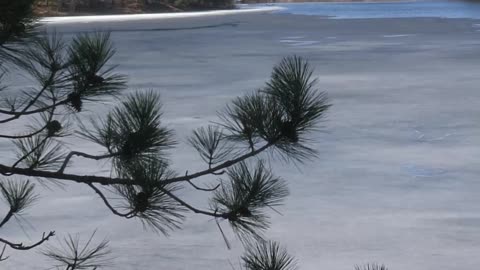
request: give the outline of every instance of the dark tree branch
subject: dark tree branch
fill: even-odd
[[[15,174],[27,176],[46,178],[50,178],[59,180],[72,181],[80,183],[94,183],[104,185],[136,185],[136,183],[130,179],[105,177],[104,176],[86,175],[67,174],[60,172],[56,172],[36,170],[28,168],[14,168],[1,164],[0,165],[0,174],[9,175]],[[250,152],[235,159],[230,160],[212,168],[192,174],[180,177],[176,177],[163,180],[160,186],[162,185],[185,181],[191,180],[203,176],[214,173],[217,171],[225,169],[258,154],[274,145],[274,143],[269,143],[251,153]]]
[[[112,213],[118,216],[123,217],[129,219],[134,217],[135,216],[134,211],[130,211],[130,212],[124,214],[119,212],[116,210],[114,208],[108,201],[108,200],[100,190],[91,183],[88,183],[88,184],[101,198],[104,202],[106,206],[110,209]]]
[[[36,247],[44,243],[44,242],[49,240],[50,238],[51,237],[55,235],[55,233],[54,231],[50,231],[46,236],[44,232],[41,240],[31,245],[27,246],[23,245],[23,243],[14,243],[4,239],[0,238],[0,242],[5,244],[12,248],[12,249],[21,250],[28,250]]]
[[[79,183],[95,183],[103,185],[113,185],[117,184],[122,185],[132,185],[136,184],[130,179],[116,178],[105,177],[101,176],[87,175],[82,175],[68,174],[57,172],[46,171],[36,170],[28,168],[14,168],[1,164],[0,165],[0,174],[7,175],[11,175],[15,174],[27,176],[46,178],[50,178],[59,180],[72,181]]]

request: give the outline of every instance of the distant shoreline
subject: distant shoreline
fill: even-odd
[[[245,0],[241,2],[243,3],[254,4],[254,3],[258,4],[275,3],[365,3],[392,2],[414,2],[419,0],[299,0],[301,1],[295,0],[285,0],[265,1]]]
[[[110,12],[105,10],[98,12],[93,11],[87,12],[73,12],[75,13],[54,11],[40,10],[42,9],[37,10],[38,16],[43,17],[67,17],[90,16],[105,16],[128,15],[155,14],[171,14],[194,13],[205,12],[224,11],[228,11],[243,10],[239,8],[232,8],[230,9],[217,9],[207,10],[202,9],[196,10],[179,10],[179,11],[150,9],[143,10],[142,12],[128,12],[120,10],[113,10]],[[368,3],[391,2],[414,2],[418,0],[265,0],[261,1],[253,0],[243,0],[236,3],[239,5],[269,4],[284,3]]]

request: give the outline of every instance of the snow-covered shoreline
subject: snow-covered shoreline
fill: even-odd
[[[197,17],[214,16],[229,15],[250,13],[269,12],[277,11],[283,9],[282,7],[268,6],[264,6],[260,7],[248,7],[230,10],[216,10],[212,11],[190,12],[168,13],[139,14],[104,15],[82,16],[47,17],[42,18],[39,22],[48,24],[65,23],[78,23],[101,22],[128,21],[156,20],[159,19],[186,18]]]

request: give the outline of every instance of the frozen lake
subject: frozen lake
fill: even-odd
[[[316,161],[297,166],[274,161],[275,172],[288,180],[291,194],[284,207],[279,208],[283,216],[272,212],[273,224],[267,236],[281,242],[299,259],[299,269],[353,270],[353,265],[371,262],[384,263],[394,270],[478,270],[480,263],[480,168],[479,164],[480,150],[480,21],[471,19],[419,18],[326,20],[321,17],[280,14],[239,14],[189,18],[177,18],[122,22],[98,22],[50,25],[68,38],[72,34],[99,29],[110,29],[118,52],[114,60],[120,71],[129,75],[130,89],[154,89],[162,94],[166,121],[176,132],[181,143],[172,153],[174,166],[179,172],[203,168],[202,163],[185,142],[192,129],[217,119],[215,113],[234,97],[263,86],[275,64],[284,56],[295,54],[309,58],[319,79],[318,88],[327,91],[333,105],[321,132],[315,134],[320,155]],[[13,222],[5,228],[4,235],[26,240],[33,239],[44,231],[56,230],[59,237],[69,233],[88,234],[98,228],[97,235],[109,237],[115,258],[112,269],[123,270],[152,269],[231,269],[230,262],[238,268],[239,242],[233,240],[234,250],[228,252],[214,222],[207,218],[190,215],[182,230],[173,232],[169,238],[143,230],[140,222],[114,217],[94,193],[82,185],[71,184],[62,192],[43,190],[39,204],[25,216],[30,225],[25,225],[28,236]],[[10,258],[1,269],[36,270],[51,267],[37,252],[9,252]],[[190,201],[207,207],[207,196],[187,189],[181,193]],[[70,171],[79,173],[102,168],[78,158]],[[73,139],[71,149],[96,152],[91,145]],[[82,117],[106,113],[106,106],[90,106]],[[5,152],[10,146],[2,142],[0,149]]]
[[[449,1],[437,1],[422,0],[418,1],[379,2],[360,3],[356,2],[352,3],[348,2],[338,3],[281,3],[272,5],[274,6],[286,8],[278,13],[305,15],[316,15],[327,16],[338,19],[353,18],[401,18],[424,17],[461,18],[480,18],[480,3],[473,1],[459,1],[455,0]]]

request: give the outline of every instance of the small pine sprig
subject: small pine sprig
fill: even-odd
[[[121,171],[123,167],[131,163],[138,163],[147,162],[153,157],[164,156],[164,151],[173,147],[176,143],[173,137],[173,131],[163,126],[161,122],[162,113],[159,94],[152,91],[146,92],[139,92],[129,95],[125,99],[120,105],[107,115],[106,119],[100,122],[92,120],[93,129],[79,133],[84,137],[100,145],[104,146],[113,157],[113,163],[114,167],[117,171]]]
[[[35,183],[34,184],[27,180],[12,179],[4,180],[0,181],[0,190],[4,200],[9,205],[11,214],[22,214],[25,210],[27,208],[34,204],[38,197],[34,192]]]
[[[93,244],[94,232],[86,242],[82,243],[79,235],[74,236],[70,235],[59,242],[58,246],[50,245],[40,252],[55,263],[54,267],[70,270],[80,270],[95,269],[109,265],[111,262],[109,244],[108,240],[103,240],[96,244]]]
[[[259,141],[259,136],[258,132],[263,124],[264,114],[265,110],[263,106],[263,100],[256,94],[250,94],[242,97],[239,97],[233,100],[232,104],[227,106],[224,110],[219,113],[219,117],[223,121],[222,126],[231,133],[231,134],[226,137],[232,141],[247,142],[250,148],[253,148],[255,144]]]
[[[260,241],[255,243],[247,243],[246,248],[245,254],[241,258],[243,262],[243,266],[245,270],[297,270],[295,258],[288,254],[285,248],[282,248],[278,243],[271,241]]]
[[[317,80],[313,78],[313,70],[308,61],[300,57],[293,56],[284,58],[274,69],[272,73],[271,78],[263,92],[270,96],[278,106],[277,110],[282,111],[282,122],[279,128],[282,135],[280,141],[276,145],[277,150],[287,158],[293,158],[298,160],[309,159],[316,155],[316,151],[305,144],[310,141],[306,135],[311,132],[317,129],[318,122],[324,117],[330,106],[326,93],[318,90],[315,87]]]
[[[193,132],[193,136],[188,139],[189,143],[196,149],[203,161],[205,161],[210,166],[217,164],[223,161],[230,155],[234,148],[228,142],[222,130],[219,127],[209,126],[206,128],[199,128]]]
[[[115,53],[110,37],[110,33],[95,33],[93,34],[84,34],[76,36],[73,40],[68,50],[69,58],[69,67],[70,79],[72,83],[71,87],[66,88],[67,92],[68,104],[74,111],[79,112],[83,110],[83,101],[87,100],[94,101],[101,97],[109,96],[113,96],[121,90],[126,89],[126,77],[120,74],[114,73],[115,65],[108,66],[108,63]]]

